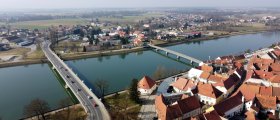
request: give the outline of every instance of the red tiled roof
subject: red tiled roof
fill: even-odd
[[[262,79],[266,79],[266,80],[271,78],[273,75],[273,73],[271,72],[267,72],[259,70],[254,70],[254,72],[253,76],[256,78]]]
[[[178,104],[181,110],[182,114],[185,114],[194,110],[201,108],[200,102],[199,102],[198,98],[194,96],[190,96],[190,97],[177,101]]]
[[[254,99],[256,94],[260,94],[259,93],[260,86],[246,84],[242,84],[239,88],[234,94],[235,95],[239,92],[241,92],[245,99],[245,101],[249,101]]]
[[[214,108],[220,116],[224,116],[226,114],[224,113],[238,106],[239,105],[243,104],[242,99],[238,93],[237,95],[236,95],[225,100],[215,105],[214,104]]]
[[[269,66],[271,70],[271,71],[276,72],[280,72],[280,64],[274,63]]]
[[[217,82],[221,82],[227,79],[225,78],[224,78],[218,75],[210,75],[208,79],[209,81],[213,81],[219,83]]]
[[[202,72],[202,75],[201,73],[200,78],[208,80],[207,79],[209,78],[210,74],[209,72]]]
[[[274,97],[266,95],[256,95],[256,102],[259,107],[266,109],[271,109],[275,110],[276,108],[276,97]]]
[[[276,50],[272,51],[277,57],[280,57],[280,50],[278,49],[274,49]]]
[[[262,95],[267,95],[272,96],[272,87],[270,87],[260,86],[260,92],[258,92]]]
[[[217,98],[221,96],[223,93],[216,88],[211,84],[199,84],[201,85],[197,85],[196,92],[199,94],[213,98]]]
[[[211,66],[209,66],[205,64],[204,64],[198,68],[201,68],[199,69],[205,72],[212,72],[213,71],[213,67]]]
[[[280,75],[276,75],[272,76],[269,80],[270,82],[275,83],[280,83]]]
[[[150,89],[157,83],[149,77],[148,76],[144,76],[138,83],[138,87],[144,89]]]
[[[186,91],[187,90],[190,88],[195,87],[195,83],[191,80],[190,80],[183,78],[182,79],[181,77],[177,79],[176,82],[173,83],[172,86],[178,88],[178,89]]]
[[[273,87],[272,90],[272,96],[280,96],[280,87]]]

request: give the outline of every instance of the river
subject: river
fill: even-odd
[[[186,70],[190,68],[188,65],[174,60],[175,57],[168,58],[151,50],[126,54],[83,59],[68,61],[66,62],[78,75],[83,80],[85,80],[88,86],[93,87],[95,81],[100,80],[104,80],[108,81],[109,87],[107,93],[113,93],[128,88],[130,84],[131,79],[135,78],[139,79],[145,75],[152,76],[158,67],[162,68],[176,70]],[[22,117],[22,112],[25,105],[35,98],[40,98],[46,100],[50,105],[52,109],[55,109],[59,100],[67,97],[68,95],[55,76],[47,64],[34,64],[36,65],[21,66],[4,68],[0,68],[0,97],[1,95],[0,104],[0,115],[3,120],[13,120]],[[263,33],[240,35],[212,40],[196,42],[191,42],[167,47],[167,48],[196,58],[202,60],[212,59],[213,59],[219,56],[237,54],[249,49],[254,50],[264,47],[268,47],[273,43],[280,42],[280,32],[267,32]]]

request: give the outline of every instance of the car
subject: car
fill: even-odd
[[[78,88],[78,91],[80,91],[82,90]]]
[[[70,76],[68,75],[65,77],[70,78]]]
[[[98,105],[98,103],[97,105],[94,101],[93,103],[94,107],[97,107]]]
[[[76,83],[73,81],[71,81],[71,83]]]
[[[86,96],[89,98],[87,99],[92,99],[92,97],[90,96]]]
[[[65,71],[68,71],[66,68]]]

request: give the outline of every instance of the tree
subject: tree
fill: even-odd
[[[140,103],[140,101],[138,89],[138,80],[137,79],[133,79],[131,83],[129,91],[130,99],[136,102],[136,103]]]
[[[100,79],[95,82],[95,86],[99,89],[99,91],[101,94],[101,98],[103,101],[103,98],[109,87],[108,81]]]
[[[70,116],[70,111],[71,113],[70,109],[71,111],[70,107],[72,104],[72,102],[70,98],[63,98],[65,99],[61,99],[58,104],[60,104],[58,105],[62,108],[66,108],[66,114],[62,114],[64,115],[59,117],[63,117],[64,120],[69,120]]]
[[[129,43],[128,39],[123,37],[120,38],[122,44],[124,45]]]
[[[50,30],[50,38],[52,45],[53,48],[53,45],[57,44],[58,46],[58,34],[57,30],[53,28],[53,29]]]
[[[38,120],[40,117],[41,116],[43,120],[46,120],[46,118],[44,114],[50,110],[49,104],[45,101],[37,98],[33,100],[30,103],[24,107],[24,112],[23,112],[26,117],[35,116],[37,116]]]
[[[85,46],[83,46],[83,52],[86,52],[87,51]]]

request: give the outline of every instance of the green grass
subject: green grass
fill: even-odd
[[[69,88],[65,89],[65,85],[66,85],[65,81],[63,79],[55,69],[52,69],[53,72],[61,85],[70,97],[72,101],[74,104],[78,104],[79,102],[75,95],[74,94]],[[52,67],[52,65],[48,65],[50,66],[51,69]]]

